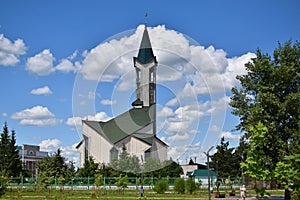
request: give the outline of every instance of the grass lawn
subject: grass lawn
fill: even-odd
[[[193,194],[177,194],[172,190],[167,191],[165,194],[158,194],[151,190],[145,190],[144,197],[141,197],[138,190],[127,190],[123,191],[117,190],[67,190],[59,191],[61,190],[52,189],[51,191],[47,190],[35,190],[32,188],[27,188],[19,189],[15,188],[13,189],[8,189],[7,193],[0,199],[24,199],[29,200],[34,199],[32,200],[43,199],[66,199],[70,200],[87,199],[107,199],[112,200],[117,199],[115,200],[126,199],[195,199],[206,198],[208,197],[206,189],[201,189],[197,191]],[[283,195],[283,190],[274,190],[269,192],[274,195]],[[235,199],[239,198],[239,191],[236,191]],[[253,195],[255,194],[254,191],[249,191],[246,193]],[[223,193],[226,193],[226,198],[229,197],[229,193],[224,191]],[[214,194],[210,195],[213,199]]]

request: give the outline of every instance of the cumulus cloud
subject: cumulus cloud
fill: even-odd
[[[111,105],[116,104],[116,100],[103,99],[103,101],[102,99],[100,103],[103,105]]]
[[[231,133],[232,132],[222,132],[221,134],[221,138],[224,137],[224,139],[234,141],[238,141],[240,139],[240,135],[236,135]]]
[[[70,60],[66,59],[62,59],[60,63],[55,67],[55,69],[66,73],[72,72],[76,72],[78,71],[80,67],[80,63],[79,62],[75,62],[74,65]]]
[[[168,107],[163,107],[162,109],[158,111],[157,116],[160,117],[169,117],[174,115],[174,113],[172,109]]]
[[[93,121],[100,121],[104,122],[109,120],[112,118],[110,117],[104,112],[99,112],[94,115],[90,115],[83,117],[72,117],[67,119],[66,124],[70,126],[81,126],[82,122],[80,121],[84,120],[88,120],[86,119]]]
[[[14,113],[11,117],[12,117],[12,119],[20,120],[20,124],[23,125],[43,126],[55,126],[61,123],[62,121],[63,120],[56,119],[54,114],[53,113],[49,111],[47,107],[40,106],[36,106],[31,108],[22,110],[22,111]]]
[[[39,145],[41,150],[41,151],[45,151],[51,153],[55,153],[59,148],[61,151],[61,155],[68,159],[66,160],[68,161],[72,161],[78,164],[79,160],[79,154],[75,148],[77,144],[74,144],[70,146],[62,146],[62,141],[58,139],[45,139],[47,140],[42,140]]]
[[[13,42],[8,39],[2,34],[0,34],[0,65],[7,66],[15,66],[18,62],[19,64],[19,57],[20,55],[24,55],[26,52],[27,48],[24,43],[22,39],[18,39],[14,41]]]
[[[67,125],[72,126],[78,126],[82,124],[82,122],[80,122],[84,119],[80,117],[70,117],[72,118],[68,118],[66,122]]]
[[[189,140],[190,137],[189,136],[187,133],[185,133],[182,135],[178,134],[171,136],[167,138],[167,141],[172,142],[180,141],[184,141]]]
[[[36,95],[51,95],[52,93],[52,92],[48,86],[44,86],[44,87],[39,88],[31,90],[31,92],[29,93]]]
[[[166,106],[177,106],[179,103],[177,98],[174,98],[170,100],[166,103]]]
[[[189,132],[190,127],[191,129],[191,124],[195,121],[199,120],[204,114],[204,112],[200,111],[197,107],[197,106],[186,105],[186,106],[179,107],[174,111],[168,107],[164,107],[163,109],[158,112],[158,116],[162,117],[166,117],[164,125],[165,125],[165,129],[164,131],[166,134],[173,135],[177,134],[183,131],[185,132]]]
[[[255,57],[254,53],[248,53],[239,57],[227,58],[226,52],[221,49],[215,49],[212,45],[206,48],[198,44],[192,44],[184,35],[173,30],[169,30],[164,25],[151,28],[148,26],[148,30],[154,53],[157,57],[159,66],[158,65],[157,81],[160,82],[181,80],[183,76],[189,81],[181,94],[186,97],[192,94],[200,95],[201,94],[208,94],[228,91],[237,83],[235,79],[236,75],[245,73],[244,64],[250,61],[251,58]],[[130,89],[129,85],[133,85],[133,79],[122,79],[122,76],[130,71],[134,74],[132,63],[132,57],[137,55],[138,50],[144,26],[139,26],[133,34],[124,36],[120,39],[116,39],[100,44],[89,52],[87,52],[83,62],[81,71],[87,80],[104,81],[111,81],[120,78],[120,85],[121,90]]]
[[[48,48],[46,49],[32,57],[29,57],[27,60],[26,65],[26,69],[30,72],[41,76],[45,76],[50,74],[54,72],[55,70],[54,66],[53,68],[53,63],[55,59],[55,58]]]
[[[51,74],[55,72],[56,71],[60,71],[66,73],[73,72],[77,72],[80,68],[81,64],[77,61],[73,63],[72,61],[77,55],[77,51],[76,51],[70,56],[61,60],[60,61],[55,67],[54,63],[56,59],[49,49],[44,49],[43,51],[33,56],[28,58],[26,64],[26,69],[30,72],[37,75],[42,76],[46,76]]]
[[[56,152],[59,147],[60,143],[61,145],[62,143],[63,142],[58,139],[49,139],[41,141],[41,143],[39,145],[41,150],[43,151],[52,152]]]

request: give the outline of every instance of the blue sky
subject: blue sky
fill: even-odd
[[[78,155],[73,147],[80,141],[80,126],[74,124],[83,118],[106,120],[128,109],[134,97],[134,78],[132,56],[136,56],[145,20],[145,12],[149,13],[146,19],[152,44],[159,63],[158,76],[158,113],[160,121],[158,136],[170,145],[169,156],[185,164],[187,158],[196,156],[199,161],[203,159],[202,152],[210,146],[218,144],[218,138],[225,135],[232,144],[236,144],[240,133],[231,131],[239,120],[230,114],[230,108],[227,106],[231,87],[239,85],[234,78],[237,74],[245,73],[243,64],[252,58],[257,48],[271,54],[278,42],[284,42],[290,39],[299,40],[300,32],[299,21],[299,1],[257,1],[218,0],[206,1],[107,1],[60,1],[56,0],[32,1],[0,0],[0,88],[2,92],[0,108],[0,123],[7,121],[9,128],[16,130],[18,144],[40,144],[43,150],[52,151],[60,147],[68,158],[76,160]]]

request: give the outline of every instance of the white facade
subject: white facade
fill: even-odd
[[[152,158],[162,161],[167,160],[167,146],[154,136],[152,145],[148,144],[140,139],[130,135],[127,137],[114,144],[108,142],[106,138],[105,138],[100,134],[92,128],[87,125],[88,124],[83,123],[83,132],[84,138],[81,143],[77,148],[80,154],[80,167],[83,167],[85,160],[92,156],[95,162],[102,163],[106,164],[111,162],[113,157],[112,156],[112,152],[114,148],[117,152],[118,156],[121,152],[124,145],[126,150],[130,155],[134,155],[141,159],[146,160],[147,156],[147,152]]]

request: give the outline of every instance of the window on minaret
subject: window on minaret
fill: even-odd
[[[140,85],[140,83],[141,71],[138,69],[137,68],[136,75],[136,79],[137,85]]]
[[[152,70],[150,73],[150,83],[153,83],[154,81],[154,72]]]

